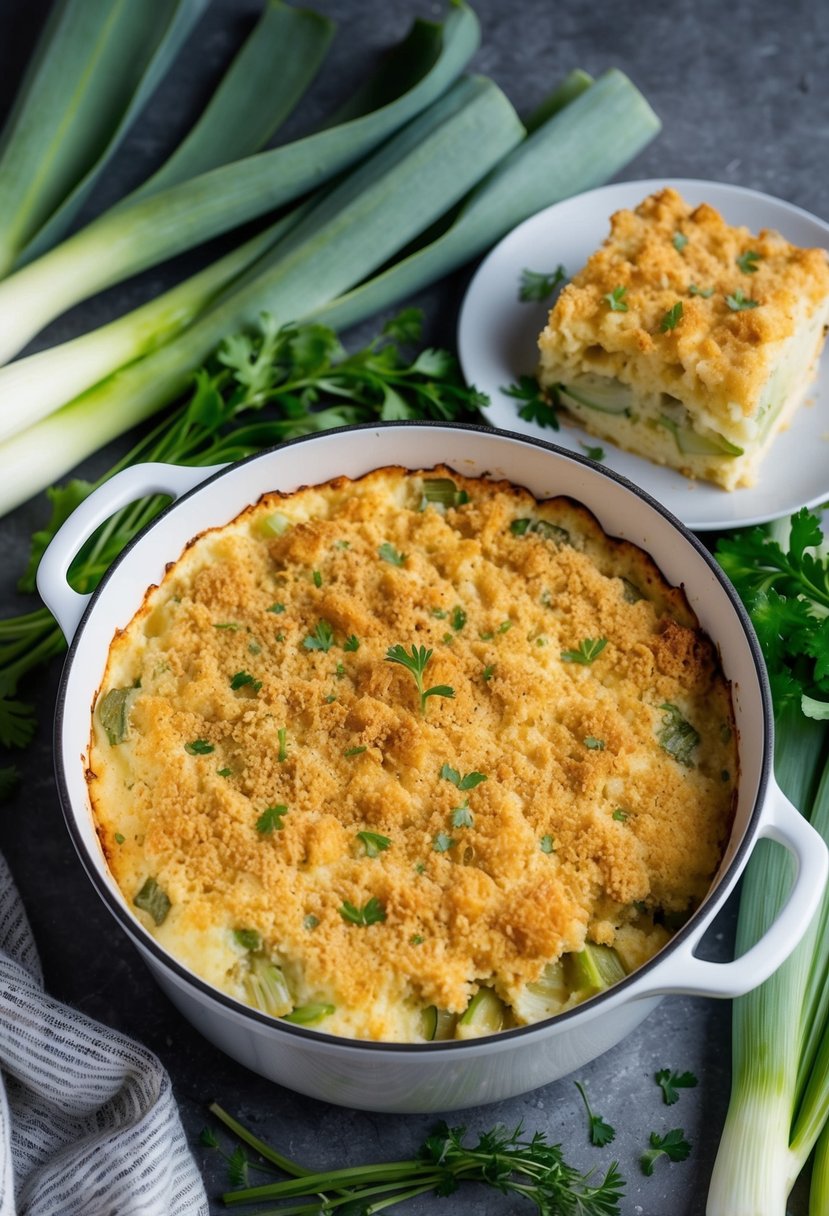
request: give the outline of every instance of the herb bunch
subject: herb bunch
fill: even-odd
[[[28,566],[18,585],[23,592],[34,592],[36,569],[45,550],[64,521],[93,490],[123,468],[143,460],[205,467],[244,458],[288,439],[355,423],[422,418],[449,421],[474,418],[485,397],[465,385],[454,357],[448,351],[429,348],[407,353],[421,338],[422,314],[411,307],[387,322],[380,335],[358,350],[348,354],[332,329],[316,324],[278,326],[269,316],[262,316],[259,332],[234,334],[223,343],[210,363],[196,374],[191,395],[96,482],[75,479],[47,491],[52,513],[45,527],[34,534]],[[21,749],[29,743],[36,729],[33,704],[16,697],[30,672],[66,650],[63,635],[47,608],[0,621],[0,748]],[[168,500],[156,494],[119,510],[81,550],[70,571],[70,583],[81,593],[91,592],[126,545],[159,513]],[[14,788],[14,768],[0,768],[0,799]]]

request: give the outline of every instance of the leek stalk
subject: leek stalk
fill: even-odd
[[[207,0],[103,0],[59,0],[49,17],[4,130],[0,158],[0,274],[6,273],[16,260],[29,258],[62,237],[101,173],[206,6]]]
[[[7,511],[113,437],[140,422],[185,389],[191,375],[227,333],[255,324],[263,310],[280,323],[303,318],[352,286],[363,275],[384,262],[452,205],[522,139],[523,128],[505,96],[490,82],[480,78],[462,80],[319,201],[279,245],[258,277],[231,293],[177,338],[122,370],[43,421],[0,446],[0,512]]]
[[[396,51],[397,78],[409,88],[371,113],[363,113],[297,141],[209,171],[189,181],[118,206],[0,283],[0,362],[10,359],[45,325],[74,304],[127,277],[280,206],[315,187],[356,162],[441,96],[460,72],[478,45],[479,25],[471,10],[462,1],[453,5],[442,28],[420,21]]]

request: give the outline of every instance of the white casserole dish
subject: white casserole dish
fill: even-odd
[[[819,836],[781,793],[772,775],[772,721],[770,697],[758,644],[736,594],[706,549],[661,506],[627,482],[584,459],[540,441],[475,427],[426,423],[400,423],[332,431],[288,443],[223,470],[145,464],[123,471],[90,496],[62,527],[41,561],[37,586],[71,644],[59,690],[55,727],[56,778],[67,824],[87,874],[111,913],[136,945],[160,985],[186,1018],[214,1044],[257,1073],[305,1094],[344,1106],[391,1112],[446,1111],[500,1100],[552,1082],[609,1049],[639,1024],[666,993],[730,997],[747,991],[764,981],[796,947],[814,914],[827,879],[827,850]],[[739,798],[733,830],[720,869],[703,904],[661,952],[615,987],[557,1018],[477,1040],[405,1045],[348,1040],[275,1020],[210,987],[166,953],[137,920],[109,872],[92,821],[85,777],[91,714],[115,630],[124,628],[140,606],[148,585],[161,581],[166,563],[177,559],[189,540],[206,529],[226,523],[266,491],[290,491],[341,475],[355,478],[383,465],[428,468],[442,462],[471,477],[488,473],[527,487],[538,499],[565,494],[587,505],[608,533],[631,541],[648,551],[671,583],[683,586],[693,611],[718,647],[732,691],[740,754]],[[796,876],[788,903],[762,940],[739,960],[720,965],[695,958],[695,948],[733,888],[758,839],[776,839],[794,855]],[[120,507],[156,491],[177,499],[119,558],[92,597],[75,594],[65,579],[73,557],[94,529]]]

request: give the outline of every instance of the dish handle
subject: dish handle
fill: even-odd
[[[126,468],[110,478],[88,496],[62,525],[44,553],[37,571],[37,588],[43,600],[56,619],[67,641],[71,642],[92,595],[76,593],[67,580],[71,564],[82,547],[99,527],[118,510],[140,499],[153,494],[163,494],[176,499],[225,466],[194,467],[157,463],[143,463]]]
[[[740,957],[726,964],[700,960],[694,953],[709,924],[705,923],[665,957],[658,969],[658,982],[636,996],[667,993],[722,997],[739,996],[757,987],[771,976],[800,943],[818,909],[829,875],[829,852],[822,838],[772,781],[757,836],[777,842],[791,852],[795,865],[795,875],[787,901],[761,939]]]

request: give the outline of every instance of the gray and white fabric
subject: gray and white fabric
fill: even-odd
[[[22,903],[5,862],[0,858],[0,1191],[0,1216],[207,1216],[208,1206],[203,1186],[187,1145],[167,1074],[155,1055],[135,1042],[50,998],[44,991],[40,962]]]

